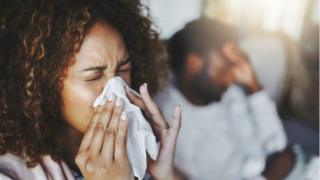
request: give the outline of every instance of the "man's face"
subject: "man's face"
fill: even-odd
[[[208,65],[204,67],[205,69],[206,74],[211,81],[211,86],[215,86],[217,88],[223,90],[221,91],[225,91],[233,81],[233,78],[230,71],[232,65],[221,52],[215,51],[211,51],[208,55],[208,56],[205,60],[207,64]]]
[[[204,64],[198,74],[194,75],[192,81],[193,85],[190,87],[194,87],[194,90],[209,102],[215,101],[219,101],[224,92],[227,90],[228,86],[232,83],[233,79],[229,70],[231,66],[222,54],[217,51],[210,51],[206,57],[200,58],[204,61],[203,64]]]

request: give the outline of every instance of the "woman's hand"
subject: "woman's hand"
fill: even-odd
[[[165,120],[162,114],[149,94],[146,83],[140,87],[141,98],[132,93],[127,87],[126,89],[127,95],[132,102],[141,108],[146,117],[149,121],[158,139],[160,139],[160,151],[157,160],[153,160],[149,158],[148,167],[148,171],[152,177],[159,180],[162,179],[168,180],[175,179],[179,179],[177,171],[175,171],[173,163],[174,159],[175,147],[177,136],[180,128],[181,122],[181,106],[176,106],[173,117],[172,125],[170,127]]]
[[[88,180],[123,180],[134,179],[127,155],[127,140],[128,124],[127,119],[123,112],[123,100],[117,98],[113,95],[111,95],[104,106],[98,106],[96,113],[88,126],[86,133],[85,133],[78,151],[75,161],[85,179]]]

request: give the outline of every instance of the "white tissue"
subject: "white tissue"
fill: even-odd
[[[113,94],[118,98],[122,98],[124,101],[124,111],[126,112],[127,118],[129,125],[128,130],[128,134],[127,149],[129,161],[130,161],[134,176],[141,180],[144,176],[147,168],[147,160],[146,151],[153,160],[157,159],[159,149],[154,135],[151,127],[144,117],[139,107],[133,104],[129,100],[126,95],[125,88],[126,84],[121,77],[115,77],[110,79],[104,88],[102,93],[98,96],[94,103],[93,107],[97,107],[98,105],[102,105],[106,102],[108,95]],[[139,94],[131,89],[130,90],[136,94]]]

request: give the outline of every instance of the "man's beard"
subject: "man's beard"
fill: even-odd
[[[225,87],[222,87],[218,85],[211,79],[209,77],[205,69],[199,74],[194,76],[192,79],[189,83],[189,87],[192,93],[196,94],[202,101],[207,103],[208,104],[214,102],[220,101],[226,89]]]

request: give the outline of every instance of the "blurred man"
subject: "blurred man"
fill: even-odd
[[[237,35],[234,29],[226,24],[213,20],[203,18],[189,23],[181,30],[176,33],[168,42],[168,51],[169,59],[173,72],[173,80],[169,87],[159,94],[156,99],[165,116],[170,118],[172,107],[178,104],[182,104],[182,125],[178,139],[176,153],[176,166],[187,178],[203,180],[216,179],[230,180],[239,179],[260,179],[266,177],[273,179],[283,177],[290,171],[293,160],[291,152],[277,153],[283,151],[287,145],[286,138],[274,104],[262,89],[247,58],[236,45]],[[267,158],[274,153],[278,154],[271,160],[267,162]]]

